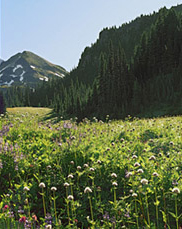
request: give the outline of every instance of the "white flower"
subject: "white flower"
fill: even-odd
[[[114,186],[118,186],[117,182],[112,182],[113,187]]]
[[[133,155],[132,158],[133,159],[137,159],[138,158],[137,155]]]
[[[172,192],[175,193],[179,194],[180,192],[179,188],[176,187],[172,189]]]
[[[81,170],[81,166],[77,166],[77,169],[80,170]]]
[[[51,187],[51,191],[57,191],[57,188],[55,187]]]
[[[152,175],[156,177],[158,177],[160,175],[156,172],[155,171]]]
[[[96,163],[101,164],[101,161],[99,160],[96,161],[98,162]]]
[[[144,178],[144,179],[141,180],[141,183],[145,185],[149,184],[148,183],[148,180]]]
[[[134,167],[139,167],[140,165],[137,161],[134,165]]]
[[[137,193],[133,193],[132,196],[133,197],[137,197]]]
[[[68,178],[73,179],[73,175],[71,173],[70,175],[69,173]]]
[[[143,169],[138,169],[137,172],[140,173],[144,173]]]
[[[64,187],[69,187],[69,183],[65,182],[64,185]]]
[[[94,168],[90,168],[90,170],[92,173],[95,169]]]
[[[117,177],[116,173],[112,173],[111,176],[113,178],[117,178]]]
[[[26,191],[30,191],[30,190],[26,185],[23,190]]]
[[[88,164],[84,164],[84,168],[88,168],[89,167]]]
[[[71,201],[75,199],[74,198],[72,195],[70,195],[66,198]]]
[[[84,191],[84,193],[92,193],[92,192],[91,188],[87,187],[86,187]]]
[[[46,229],[52,229],[52,225],[51,224],[47,224],[49,225],[46,225]]]
[[[153,155],[148,159],[151,160],[155,160],[156,159],[154,155]]]
[[[74,165],[74,161],[71,161],[70,164]]]
[[[40,188],[45,188],[45,185],[42,181],[39,185]]]
[[[125,177],[128,178],[131,176],[132,176],[132,172],[127,172]]]

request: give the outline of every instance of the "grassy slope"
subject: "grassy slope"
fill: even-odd
[[[72,183],[73,194],[75,199],[75,215],[71,217],[73,221],[76,216],[79,226],[84,225],[87,229],[89,224],[85,217],[91,214],[88,200],[84,190],[86,186],[92,187],[93,192],[91,192],[94,215],[94,219],[98,227],[104,224],[106,228],[111,228],[111,218],[117,216],[119,228],[124,225],[128,228],[136,228],[135,208],[131,194],[131,189],[138,195],[137,200],[137,209],[139,216],[139,225],[141,229],[149,221],[147,213],[146,202],[146,192],[148,198],[151,227],[152,229],[156,223],[155,188],[157,193],[158,203],[158,210],[160,228],[164,228],[164,224],[161,211],[166,212],[167,216],[167,222],[172,228],[176,228],[176,222],[169,212],[175,213],[175,203],[172,188],[177,187],[182,191],[182,185],[181,172],[182,166],[181,161],[182,137],[181,133],[182,125],[182,117],[178,116],[177,117],[137,120],[113,121],[106,123],[86,120],[78,125],[74,122],[66,121],[70,124],[66,124],[64,121],[54,124],[54,120],[45,120],[50,110],[42,108],[16,108],[12,109],[8,109],[9,118],[0,120],[0,127],[13,124],[9,131],[3,137],[2,145],[12,146],[17,159],[18,171],[13,163],[9,163],[9,166],[1,170],[1,194],[9,192],[11,202],[16,206],[24,206],[25,195],[23,192],[23,187],[28,186],[30,189],[29,195],[31,213],[35,212],[38,217],[43,216],[43,212],[42,201],[38,184],[43,181],[46,185],[46,201],[47,211],[54,211],[50,204],[51,198],[51,187],[56,185],[57,189],[56,195],[58,196],[57,205],[58,212],[64,225],[68,223],[67,219],[64,182]],[[116,191],[117,207],[113,203],[113,181],[117,181],[118,185]],[[11,157],[12,153],[7,154],[2,151],[0,158],[2,160],[8,161],[7,155]],[[140,184],[143,178],[147,179],[150,183],[146,186]],[[103,218],[103,214],[107,211],[110,216],[108,221]],[[10,204],[6,198],[3,198],[1,205]],[[75,176],[72,181],[66,177],[71,173]],[[178,203],[182,201],[182,192],[178,196]],[[126,178],[127,171],[132,173],[131,178]],[[179,203],[178,206],[178,213],[182,212],[182,207]],[[159,177],[155,177],[151,174],[155,172],[159,173]],[[111,173],[116,173],[118,178],[112,178]],[[89,168],[84,168],[85,163],[89,164]],[[95,168],[94,172],[90,172],[90,167]],[[9,182],[2,178],[8,176]],[[70,186],[67,193],[72,194]],[[129,221],[126,216],[129,212],[130,217]],[[155,159],[151,160],[150,156],[155,156]],[[70,161],[74,161],[74,165],[70,165]],[[77,170],[77,166],[81,166],[81,170]],[[143,169],[142,173],[138,172],[138,169]],[[19,159],[20,151],[23,158]],[[98,164],[97,160],[101,160],[101,164]],[[102,189],[98,192],[98,185]],[[135,159],[131,156],[137,155]],[[5,217],[2,212],[0,216]],[[141,164],[136,166],[136,162]],[[181,218],[179,224],[182,225]],[[99,202],[100,198],[103,203]]]

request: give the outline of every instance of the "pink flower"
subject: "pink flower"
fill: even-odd
[[[10,206],[6,205],[4,206],[4,210],[8,209],[9,207]]]
[[[19,222],[24,223],[26,220],[26,216],[22,216],[19,220]]]

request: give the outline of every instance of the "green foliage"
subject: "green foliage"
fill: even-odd
[[[124,118],[129,114],[140,116],[159,116],[169,114],[182,114],[181,108],[182,84],[181,76],[182,68],[182,22],[181,5],[170,9],[162,8],[156,13],[146,16],[142,15],[133,21],[118,28],[114,27],[110,29],[106,28],[100,34],[99,38],[93,46],[85,48],[77,68],[73,69],[64,79],[57,79],[53,78],[48,82],[44,82],[33,90],[29,87],[22,89],[14,87],[6,92],[7,106],[24,106],[51,107],[59,117],[69,118],[77,116],[79,122],[85,117],[91,117],[96,116],[103,120],[109,114],[111,118]],[[24,52],[24,58],[33,64],[41,62],[37,56],[33,57],[31,53]],[[43,66],[47,70],[47,61]]]
[[[151,119],[138,119],[129,117],[124,121],[109,121],[107,116],[105,123],[94,118],[93,121],[86,119],[78,124],[73,119],[65,120],[55,123],[55,119],[43,120],[40,114],[44,111],[40,108],[35,109],[35,114],[31,108],[25,113],[21,113],[21,109],[14,113],[15,108],[4,117],[0,119],[0,146],[1,150],[0,159],[0,184],[1,188],[0,207],[0,224],[5,228],[25,228],[24,216],[33,229],[37,226],[45,227],[48,223],[48,218],[52,220],[53,227],[66,228],[86,228],[90,227],[107,228],[119,228],[124,227],[128,228],[155,227],[161,228],[166,227],[174,228],[182,226],[181,215],[182,188],[181,171],[181,151],[182,147],[181,138],[182,118],[178,117]],[[45,188],[39,187],[41,182],[45,183]],[[91,188],[92,192],[88,191],[87,187]],[[49,215],[44,216],[44,211]]]

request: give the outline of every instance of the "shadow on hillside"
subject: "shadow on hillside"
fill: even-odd
[[[55,124],[61,121],[62,120],[60,116],[58,116],[58,114],[52,111],[50,112],[43,117],[42,117],[40,121],[49,121],[54,124]]]

